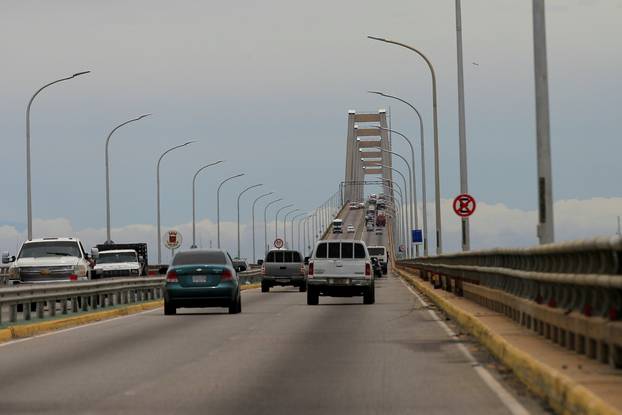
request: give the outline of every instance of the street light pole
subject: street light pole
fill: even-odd
[[[437,87],[435,70],[431,62],[422,52],[411,46],[395,41],[376,37],[368,36],[370,39],[401,46],[414,52],[424,59],[430,70],[432,79],[433,119],[434,142],[435,176],[435,184],[436,236],[436,254],[442,254],[442,224],[441,217],[440,194],[440,165],[439,148],[438,125],[437,96]]]
[[[110,139],[114,132],[123,126],[133,122],[135,122],[148,116],[152,114],[145,114],[138,117],[131,119],[120,124],[113,128],[107,137],[105,145],[105,162],[106,184],[106,223],[107,231],[106,244],[112,244],[111,236],[110,213],[110,189],[109,166],[109,145]]]
[[[296,219],[306,214],[307,213],[303,212],[293,216],[291,219],[291,243],[292,249],[295,249],[294,238],[294,227],[295,219]],[[300,239],[299,237],[298,240]]]
[[[221,248],[220,239],[220,199],[219,194],[222,187],[225,183],[231,180],[245,175],[245,173],[241,173],[241,174],[234,175],[227,178],[222,181],[219,185],[217,189],[217,246],[219,250]]]
[[[300,211],[300,209],[294,209],[284,214],[283,221],[284,237],[283,239],[284,243],[284,247],[287,248],[286,244],[287,240],[286,222],[289,215],[298,211]]]
[[[293,206],[293,204],[289,204],[280,208],[276,211],[275,218],[275,241],[278,237],[278,216],[281,211],[285,209]]]
[[[257,202],[258,201],[263,198],[267,196],[271,195],[275,192],[269,192],[263,194],[259,196],[253,201],[252,208],[252,236],[253,258],[253,263],[256,264],[256,249],[255,242],[256,244],[255,237],[255,206]]]
[[[237,258],[240,259],[241,246],[240,235],[240,199],[243,194],[251,189],[263,186],[263,184],[256,184],[246,188],[240,192],[237,198]]]
[[[267,230],[267,210],[271,205],[281,201],[283,200],[283,198],[279,198],[268,203],[264,208],[264,255],[266,254],[269,248],[268,249]]]
[[[427,184],[426,177],[425,158],[424,141],[425,143],[424,132],[424,124],[420,112],[409,102],[399,97],[377,91],[367,91],[370,93],[397,100],[407,105],[414,111],[418,118],[420,130],[420,141],[421,171],[422,193],[423,232],[423,238],[424,256],[428,257],[428,231],[427,208]],[[411,154],[413,165],[415,165],[414,158],[414,152],[411,144]],[[411,141],[407,139],[410,145]],[[406,139],[406,137],[402,135],[402,137]]]
[[[160,204],[160,165],[161,161],[165,155],[174,150],[188,145],[196,141],[188,141],[186,143],[172,147],[162,153],[157,162],[156,171],[157,205],[157,242],[158,264],[162,264],[161,255],[161,227]]]
[[[203,166],[197,170],[193,177],[192,188],[192,242],[191,249],[197,249],[196,240],[196,217],[195,213],[196,209],[196,179],[199,173],[208,167],[216,165],[223,162],[223,160],[220,160],[213,163],[208,164]]]
[[[65,81],[70,80],[78,76],[90,73],[90,71],[82,71],[67,77],[55,80],[44,85],[37,90],[32,96],[27,104],[26,115],[26,160],[27,192],[27,226],[28,240],[32,240],[33,235],[32,214],[32,198],[31,175],[31,158],[30,117],[31,107],[35,98],[41,91],[50,86]]]
[[[460,176],[460,191],[462,195],[468,193],[467,159],[466,144],[466,132],[465,113],[464,90],[463,59],[462,34],[461,11],[461,0],[455,0],[456,20],[457,55],[458,101],[459,125],[459,154]],[[462,250],[466,251],[470,250],[470,230],[468,217],[461,217],[462,231]]]
[[[544,244],[554,242],[554,220],[552,186],[551,147],[550,140],[549,110],[548,77],[546,41],[545,10],[545,0],[533,0],[532,6],[533,10],[533,26],[535,89],[536,113],[538,192],[539,219],[538,232],[539,243]]]

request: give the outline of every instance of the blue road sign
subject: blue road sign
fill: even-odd
[[[416,244],[420,244],[423,243],[423,239],[422,230],[420,229],[413,229],[412,232],[412,242]]]

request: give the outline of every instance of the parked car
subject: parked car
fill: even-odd
[[[305,292],[307,288],[307,281],[304,262],[302,256],[299,251],[280,249],[276,249],[268,252],[262,267],[262,273],[261,292],[269,292],[270,288],[276,286],[291,286],[298,287],[300,292]]]
[[[388,270],[388,254],[387,249],[383,246],[368,246],[368,250],[370,257],[376,257],[381,265],[382,271],[383,274],[387,274]]]
[[[353,225],[348,225],[347,228],[347,232],[350,233],[354,233],[355,231],[355,229]]]
[[[164,293],[164,315],[175,315],[177,308],[190,307],[228,307],[229,314],[240,313],[242,309],[240,283],[230,255],[226,251],[218,249],[194,249],[186,251],[182,251],[176,254],[167,272]]]
[[[8,271],[10,284],[25,283],[45,283],[79,281],[85,281],[94,277],[96,272],[93,268],[95,261],[99,256],[97,248],[92,248],[90,255],[86,253],[82,243],[79,239],[71,237],[50,237],[29,240],[23,243],[17,256],[10,256],[8,252],[2,253],[2,264],[11,263]]]
[[[364,304],[373,304],[375,300],[375,282],[370,257],[365,242],[361,240],[331,240],[317,242],[313,255],[309,263],[307,286],[307,305],[318,305],[320,296],[333,296],[342,297],[363,296]]]
[[[131,249],[124,249],[122,250],[118,250],[100,251],[98,260],[94,268],[96,271],[100,271],[100,275],[102,278],[111,277],[117,277],[138,276],[142,275],[142,266],[138,258],[136,251]]]

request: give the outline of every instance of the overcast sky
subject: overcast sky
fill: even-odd
[[[25,105],[34,91],[47,82],[84,69],[93,73],[49,88],[36,99],[32,111],[33,214],[39,220],[69,222],[72,232],[105,227],[104,148],[106,134],[117,124],[145,112],[153,116],[119,130],[110,143],[113,227],[155,224],[155,162],[165,148],[194,138],[201,142],[170,154],[162,163],[162,218],[165,226],[181,226],[191,221],[191,179],[198,166],[221,158],[228,161],[205,172],[199,180],[198,218],[214,222],[216,217],[215,188],[220,179],[244,171],[245,178],[227,184],[222,193],[222,220],[234,222],[236,192],[248,185],[264,182],[264,188],[247,194],[242,220],[250,221],[248,201],[264,191],[272,191],[304,210],[313,209],[335,190],[344,173],[347,110],[391,109],[392,126],[418,139],[416,119],[403,107],[366,94],[367,89],[380,89],[412,100],[424,116],[429,151],[432,147],[430,75],[422,60],[405,50],[365,39],[368,34],[388,37],[415,45],[429,55],[438,72],[442,186],[443,198],[450,199],[459,191],[454,2],[450,0],[350,1],[142,1],[0,1],[2,67],[0,108],[2,201],[0,205],[0,223],[8,233],[0,248],[12,248],[25,226]],[[622,84],[622,0],[546,0],[554,183],[554,198],[561,203],[574,200],[605,210],[588,212],[599,223],[574,236],[583,237],[615,226],[622,173],[620,127]],[[463,26],[470,192],[482,203],[525,212],[527,218],[536,207],[535,136],[531,2],[514,0],[468,0],[463,2]],[[486,233],[500,223],[489,224],[484,216],[474,219],[474,232]],[[535,243],[535,215],[531,224],[527,219],[525,244]],[[482,246],[507,243],[504,234],[493,234]],[[432,195],[432,152],[428,152],[428,195]],[[406,149],[397,141],[395,149],[403,153]]]

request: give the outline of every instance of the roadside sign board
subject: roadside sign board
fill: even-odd
[[[422,230],[420,229],[413,229],[412,232],[412,243],[418,244],[422,244],[423,243],[423,239]]]
[[[278,249],[282,248],[284,244],[283,240],[280,238],[276,238],[274,242],[274,247]]]
[[[164,237],[164,241],[163,241],[166,247],[172,250],[178,249],[181,246],[182,242],[182,236],[180,232],[176,230],[169,230],[165,232]]]
[[[476,202],[474,198],[470,195],[465,193],[466,194],[461,194],[456,197],[453,202],[453,208],[455,213],[459,216],[464,218],[471,216],[474,212],[476,208]]]

